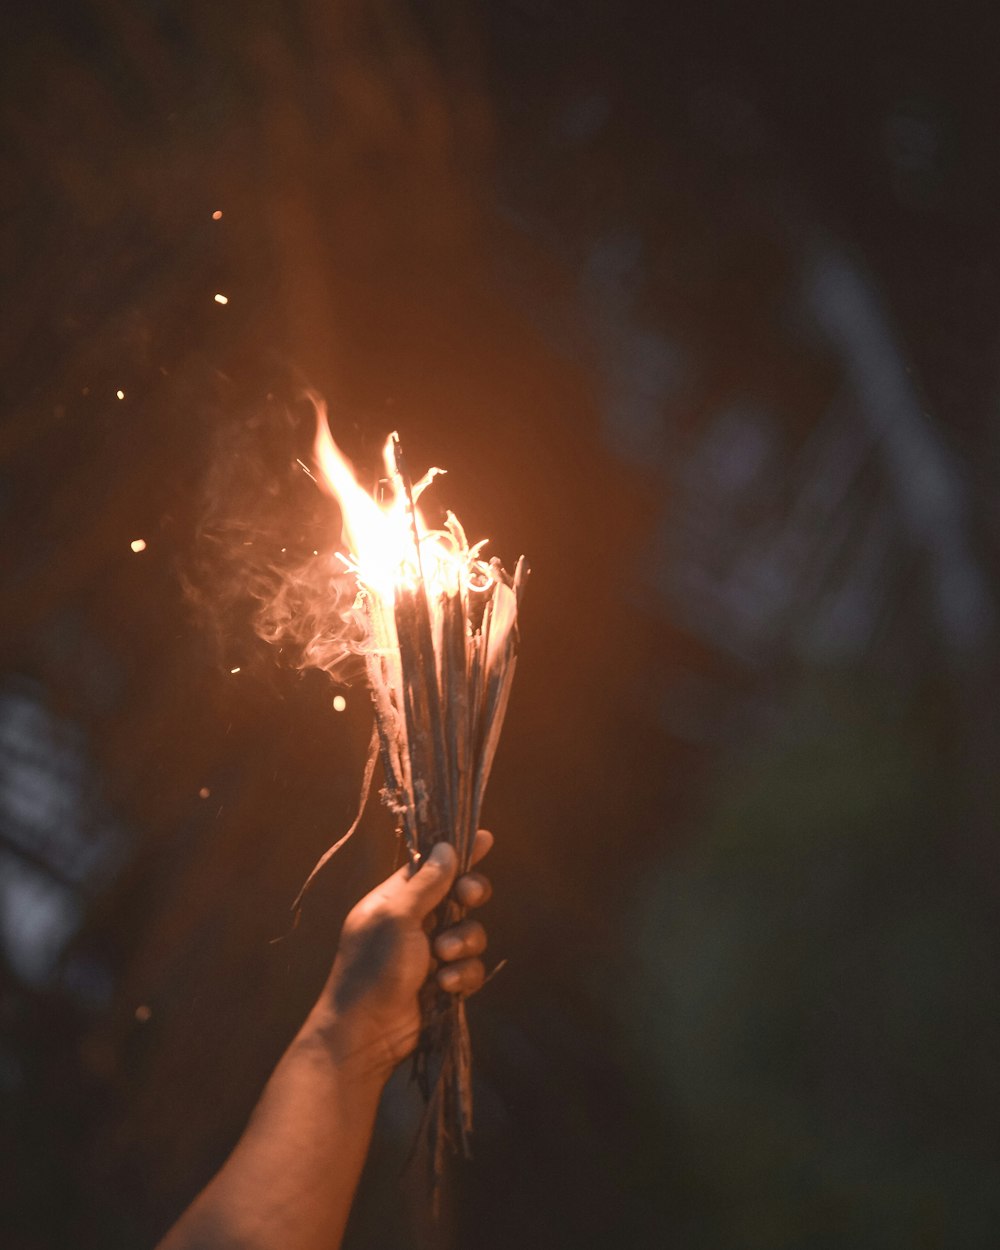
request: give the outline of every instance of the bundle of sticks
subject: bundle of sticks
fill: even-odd
[[[375,731],[384,777],[382,799],[394,815],[414,871],[438,841],[451,841],[457,852],[459,874],[467,871],[509,698],[518,650],[518,610],[528,571],[523,555],[510,576],[497,560],[480,559],[482,543],[470,548],[460,522],[448,512],[443,530],[424,529],[415,501],[437,471],[433,470],[414,486],[407,472],[396,434],[386,444],[385,463],[392,492],[389,567],[387,576],[385,534],[381,544],[381,569],[376,572],[364,554],[372,539],[360,529],[388,519],[367,496],[359,513],[358,490],[321,414],[315,451],[328,486],[340,502],[358,590],[355,608],[367,635],[362,648],[375,717]],[[422,1033],[415,1056],[415,1074],[426,1103],[423,1129],[435,1192],[449,1151],[469,1154],[473,1118],[472,1061],[464,998],[442,992],[431,980],[424,989]],[[464,912],[459,902],[449,896],[433,918],[434,933],[457,922]]]

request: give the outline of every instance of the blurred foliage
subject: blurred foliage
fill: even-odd
[[[996,1108],[982,1096],[1000,1039],[992,993],[998,952],[997,926],[986,897],[940,836],[956,793],[945,750],[929,731],[936,718],[920,700],[900,708],[898,697],[855,675],[805,675],[775,723],[753,743],[720,761],[709,783],[696,841],[636,895],[634,947],[643,953],[628,984],[637,1059],[686,1128],[688,1184],[679,1186],[692,1212],[686,1245],[807,1246],[826,1239],[845,1245],[985,1245],[997,1213]]]

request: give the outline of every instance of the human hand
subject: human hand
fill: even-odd
[[[457,869],[456,853],[449,843],[439,843],[413,875],[405,865],[356,904],[345,920],[333,968],[311,1019],[342,1059],[358,1060],[387,1078],[395,1066],[414,1050],[422,1027],[418,993],[433,971],[439,986],[447,992],[470,994],[480,988],[486,978],[481,956],[486,947],[486,931],[478,921],[465,918],[437,935],[432,944],[424,926],[429,916],[447,896]],[[484,904],[492,893],[488,878],[477,872],[466,873],[455,882],[454,895],[466,908]],[[470,860],[474,865],[487,854],[494,840],[488,831],[478,831]]]

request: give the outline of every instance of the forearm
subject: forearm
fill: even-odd
[[[289,1048],[268,1083],[243,1136],[227,1162],[160,1245],[159,1250],[332,1250],[339,1246],[370,1141],[377,1108],[388,1071],[381,1049],[351,1047],[349,1033],[316,1009]]]
[[[414,1050],[421,1029],[419,990],[434,968],[425,923],[452,886],[457,863],[454,847],[440,842],[415,873],[404,866],[358,903],[345,919],[338,953],[326,985],[308,1020],[276,1068],[239,1143],[223,1167],[162,1241],[158,1250],[338,1250],[368,1149],[382,1089],[394,1068]],[[470,994],[484,983],[485,931],[467,918],[436,938],[434,955],[446,965],[436,973],[440,988]],[[458,879],[455,895],[464,906],[475,907],[489,898],[489,882],[472,872]],[[489,850],[492,836],[479,830],[473,863]]]

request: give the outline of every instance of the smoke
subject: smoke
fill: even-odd
[[[324,553],[291,568],[272,569],[250,589],[259,605],[252,622],[262,640],[277,646],[299,668],[317,668],[339,676],[348,676],[352,658],[361,653],[366,635],[362,616],[356,609],[354,579],[336,570],[333,557]]]
[[[366,633],[363,617],[355,607],[356,583],[339,558],[341,521],[338,505],[311,479],[314,416],[270,400],[248,416],[221,423],[206,468],[191,557],[181,572],[181,583],[201,629],[213,644],[220,666],[280,663],[300,669],[317,668],[345,681],[361,671],[360,656]],[[255,645],[257,639],[269,644],[269,650]]]

